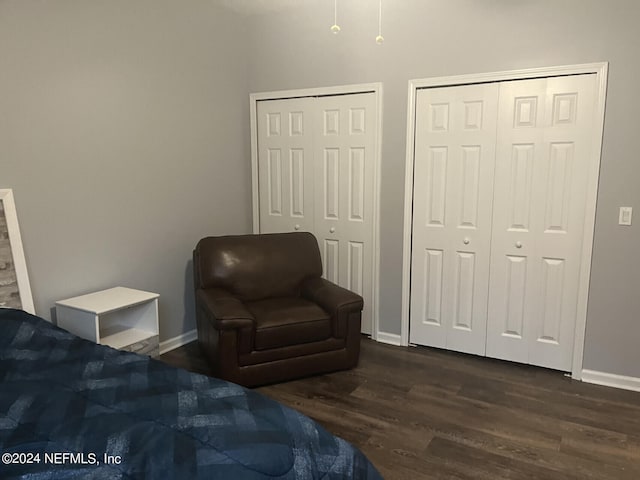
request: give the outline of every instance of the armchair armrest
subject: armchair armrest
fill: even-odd
[[[301,293],[304,298],[318,304],[326,311],[333,316],[340,311],[361,311],[363,307],[363,298],[357,294],[341,287],[325,279],[318,277],[314,277],[305,280],[302,284],[302,288]]]
[[[255,321],[254,317],[245,307],[242,302],[223,289],[213,288],[208,289],[198,289],[196,292],[196,307],[200,309],[211,318],[214,328],[221,330],[225,330],[247,328],[253,328]]]

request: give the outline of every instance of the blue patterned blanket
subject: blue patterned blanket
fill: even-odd
[[[311,419],[260,394],[228,382],[174,368],[144,356],[119,351],[81,339],[39,318],[18,310],[0,309],[0,478],[49,479],[68,478],[115,479],[268,479],[377,479],[381,477],[360,451],[345,441],[330,434]]]

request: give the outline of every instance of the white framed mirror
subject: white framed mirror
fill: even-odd
[[[33,301],[19,226],[12,190],[8,189],[0,189],[0,307],[21,309],[30,313],[35,314]]]

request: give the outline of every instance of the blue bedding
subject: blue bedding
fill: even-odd
[[[132,478],[165,479],[377,479],[381,477],[360,451],[345,441],[330,434],[311,419],[260,394],[228,382],[174,368],[145,356],[119,351],[81,339],[39,318],[17,310],[0,308],[0,478],[54,479],[61,478],[124,479]]]

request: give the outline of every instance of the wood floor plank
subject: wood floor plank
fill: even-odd
[[[536,464],[526,463],[508,456],[497,454],[442,438],[436,437],[430,443],[427,453],[448,462],[463,473],[470,474],[477,479],[493,480],[497,478],[516,478],[524,480],[537,480],[557,477],[561,473]],[[564,476],[564,478],[575,478],[571,477]],[[450,461],[455,458],[455,462]]]
[[[387,479],[447,479],[451,480],[498,479],[637,480],[640,476],[640,393],[625,391],[573,381],[561,372],[423,347],[392,347],[363,338],[360,363],[356,369],[262,387],[257,390],[313,418],[330,431],[359,447]],[[199,351],[198,344],[194,342],[160,356],[160,360],[199,373],[210,374],[211,370]]]

